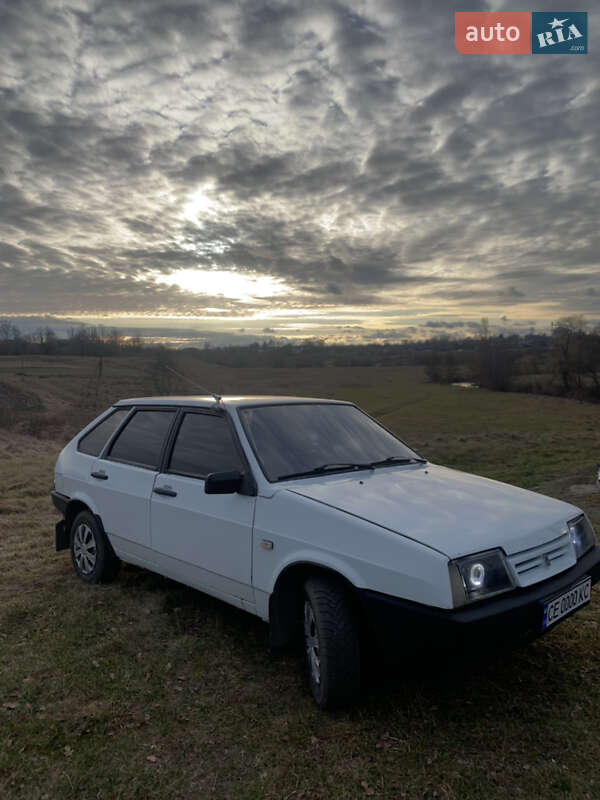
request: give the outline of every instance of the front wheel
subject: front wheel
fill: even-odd
[[[105,583],[113,580],[118,571],[120,563],[101,527],[91,512],[82,510],[75,518],[71,527],[70,546],[72,563],[76,573],[82,580],[88,583]]]
[[[314,699],[320,708],[329,709],[346,706],[357,697],[360,686],[360,652],[358,635],[346,594],[341,586],[333,581],[319,577],[314,577],[307,580],[304,587],[303,624],[305,660],[309,686]]]

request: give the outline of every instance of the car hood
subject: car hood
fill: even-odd
[[[380,468],[373,470],[323,476],[296,481],[285,490],[328,505],[420,542],[453,558],[500,546],[509,555],[550,540],[565,531],[565,522],[580,513],[579,509],[567,503],[503,483],[440,466],[429,464]]]

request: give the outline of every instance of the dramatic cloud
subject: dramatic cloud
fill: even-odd
[[[353,341],[470,331],[482,315],[497,321],[507,313],[514,328],[576,312],[597,318],[600,232],[597,225],[600,83],[596,46],[585,56],[465,56],[454,52],[453,9],[432,1],[376,0],[372,2],[193,2],[178,0],[50,0],[34,3],[0,0],[0,314],[109,318],[124,327],[135,319],[178,318],[188,331],[270,332],[283,336],[323,335]],[[509,0],[479,1],[470,10],[515,10]],[[563,2],[548,1],[545,8],[566,13]]]

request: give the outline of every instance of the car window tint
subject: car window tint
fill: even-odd
[[[118,436],[110,451],[110,458],[117,460],[129,462],[154,469],[158,468],[162,449],[169,427],[175,415],[175,411],[160,411],[148,410],[135,413]]]
[[[118,409],[111,414],[80,439],[78,445],[78,450],[83,453],[94,456],[98,456],[108,440],[129,412],[130,409]]]
[[[243,466],[229,425],[226,418],[208,414],[187,413],[184,418],[178,432],[169,465],[169,472],[181,473],[198,477],[206,477],[209,473],[237,470],[243,471]]]
[[[390,457],[413,458],[417,455],[383,427],[353,405],[310,403],[302,404],[278,405],[241,409],[239,414],[251,445],[268,479],[274,481],[287,474],[311,470],[325,464],[362,463],[376,461]]]

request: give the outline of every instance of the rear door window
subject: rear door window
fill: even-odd
[[[238,470],[243,472],[244,468],[230,427],[226,418],[212,414],[186,413],[179,428],[168,468],[168,472],[203,478],[211,473]]]
[[[93,456],[98,456],[106,443],[120,424],[130,411],[130,409],[126,408],[116,410],[97,425],[80,439],[78,443],[78,451]]]
[[[117,437],[110,450],[109,459],[123,462],[156,470],[159,466],[163,447],[171,424],[175,416],[175,410],[139,410],[134,414]]]

